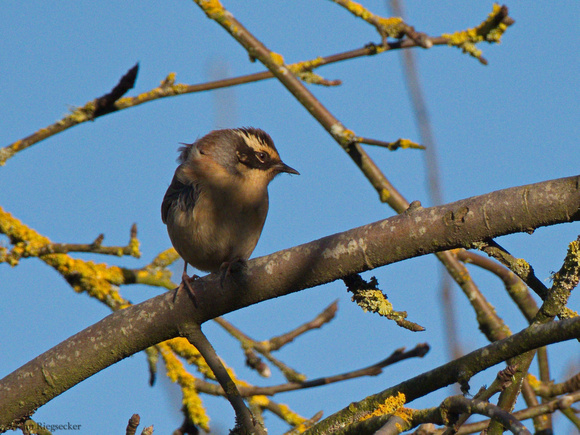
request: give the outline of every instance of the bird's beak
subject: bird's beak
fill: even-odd
[[[276,164],[276,171],[277,169],[278,173],[282,173],[283,172],[291,174],[300,175],[300,173],[296,170],[282,162],[278,162],[280,163]]]

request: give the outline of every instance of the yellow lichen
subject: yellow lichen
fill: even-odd
[[[0,166],[4,166],[7,160],[13,156],[17,152],[22,148],[22,144],[25,143],[21,140],[18,140],[10,145],[2,148],[0,148]]]
[[[356,142],[356,137],[355,133],[351,130],[345,128],[341,125],[336,124],[331,127],[331,133],[339,142],[342,147],[345,148],[351,145],[355,140]]]
[[[76,292],[86,291],[89,295],[98,299],[113,309],[119,309],[128,305],[118,292],[118,286],[124,283],[125,279],[122,269],[116,266],[111,266],[73,258],[66,254],[47,254],[39,256],[40,249],[51,244],[50,239],[41,235],[15,218],[0,207],[0,233],[6,234],[15,245],[9,260],[9,264],[15,265],[21,256],[38,256],[44,262],[58,271],[69,283]]]
[[[176,77],[176,73],[174,72],[172,72],[167,75],[167,77],[161,82],[161,86],[170,86],[174,84],[175,82]]]
[[[186,410],[193,422],[201,427],[206,431],[209,431],[209,418],[206,413],[201,400],[195,388],[195,377],[186,370],[182,363],[171,350],[167,342],[158,343],[157,347],[164,361],[167,375],[171,381],[179,384],[182,391],[182,402]],[[169,341],[171,342],[183,340],[188,341],[182,338],[177,338]],[[172,343],[178,346],[180,343]]]
[[[96,109],[95,103],[93,99],[93,101],[88,102],[82,107],[80,107],[72,111],[64,120],[66,123],[71,122],[75,124],[81,123],[91,119]]]
[[[219,0],[195,0],[196,2],[204,11],[210,18],[215,18],[223,14],[224,10],[223,6]]]
[[[323,64],[324,64],[324,60],[320,57],[309,61],[305,61],[292,64],[287,67],[302,80],[308,83],[318,84],[320,83],[324,84],[325,80],[320,76],[312,72],[313,69]]]
[[[381,315],[386,316],[390,315],[393,311],[392,305],[386,298],[384,294],[381,290],[370,289],[368,290],[357,290],[356,294],[353,296],[353,300],[366,312],[375,312]]]
[[[140,248],[140,243],[138,239],[136,238],[132,238],[129,243],[129,247],[130,255],[135,258],[139,258],[141,257]]]
[[[235,36],[240,30],[237,25],[231,13],[226,10],[220,2],[219,0],[194,0],[204,11],[208,17],[214,20],[221,25],[230,33]]]
[[[476,27],[461,31],[456,32],[452,34],[444,34],[441,35],[449,39],[448,44],[458,46],[466,42],[470,42],[475,43],[484,41],[493,42],[500,42],[500,39],[507,26],[501,22],[496,25],[498,26],[490,27],[495,19],[497,14],[501,12],[501,6],[494,4],[493,9],[486,20]]]
[[[290,425],[295,427],[299,425],[305,421],[305,418],[296,413],[290,409],[287,405],[283,404],[278,404],[278,409],[280,410],[282,418]]]
[[[384,203],[388,201],[391,196],[391,192],[387,189],[386,188],[382,188],[380,191],[379,195],[380,201]]]
[[[182,84],[175,84],[173,85],[172,85],[171,89],[175,95],[184,94],[182,93],[187,93],[189,90],[190,89],[188,85]]]
[[[179,254],[175,250],[174,248],[169,248],[156,256],[152,263],[152,266],[157,267],[165,267],[173,263],[180,258]]]
[[[169,270],[165,269],[159,269],[152,267],[147,267],[144,269],[140,269],[135,272],[135,281],[136,283],[163,287],[169,290],[175,289],[176,285],[171,279],[172,274]]]
[[[541,383],[533,374],[529,373],[527,375],[527,380],[532,389],[536,390],[540,387]]]
[[[509,26],[503,22],[497,22],[497,15],[502,12],[502,8],[499,4],[494,4],[493,9],[486,20],[476,27],[461,31],[456,32],[452,34],[443,34],[442,36],[448,38],[448,45],[461,48],[463,52],[471,55],[481,60],[482,51],[475,47],[475,44],[484,41],[492,43],[500,43],[502,36]]]
[[[280,66],[284,65],[284,59],[282,55],[275,52],[270,52],[270,56],[272,60],[276,65]]]
[[[347,0],[340,3],[348,10],[355,15],[366,20],[370,19],[374,15],[370,11],[360,4],[356,2]]]
[[[306,83],[317,84],[324,83],[325,79],[321,76],[312,72],[307,71],[305,72],[301,72],[297,74],[300,79]]]
[[[250,401],[255,405],[263,408],[264,407],[268,405],[270,401],[268,397],[263,395],[254,395],[256,396],[251,396]]]
[[[210,429],[209,424],[210,418],[205,411],[201,398],[193,385],[184,385],[182,388],[182,402],[192,422],[203,429],[204,431],[209,432]]]
[[[391,17],[387,18],[381,17],[377,17],[377,24],[379,25],[381,33],[382,33],[390,37],[396,38],[400,37],[404,27],[404,23],[401,17]]]
[[[405,421],[406,423],[410,423],[412,421],[413,415],[413,410],[409,408],[404,407],[400,407],[394,414],[394,415],[399,417]]]
[[[185,376],[186,371],[185,370],[182,363],[179,361],[171,351],[166,341],[158,344],[157,346],[164,361],[167,375],[172,382],[176,382],[181,376]]]
[[[197,349],[186,339],[181,337],[177,337],[166,342],[173,351],[182,357],[186,359],[187,363],[195,365],[200,372],[201,373],[208,378],[215,379],[215,376]]]
[[[515,262],[514,267],[520,272],[518,273],[523,273],[527,274],[530,272],[531,268],[530,264],[525,260],[520,258],[517,258]]]
[[[402,138],[398,140],[398,144],[400,148],[407,149],[405,148],[419,147],[420,145],[408,139],[407,139]]]
[[[323,57],[318,57],[311,60],[299,62],[287,66],[292,72],[296,73],[304,71],[310,71],[325,63]]]
[[[576,240],[570,243],[568,247],[567,254],[565,258],[564,263],[560,271],[552,275],[553,283],[553,288],[563,287],[570,291],[575,285],[568,281],[575,282],[580,268],[580,242]]]
[[[368,419],[375,416],[390,415],[397,413],[402,408],[406,401],[406,397],[403,393],[399,392],[396,396],[391,396],[385,400],[384,404],[379,404],[377,408],[372,412],[361,417],[360,420],[361,421]],[[407,421],[408,415],[407,411],[399,416]]]
[[[574,318],[579,316],[578,312],[575,311],[567,307],[563,307],[563,308],[559,314],[560,319],[565,319]]]
[[[376,27],[379,32],[382,36],[387,36],[396,38],[400,37],[402,31],[405,25],[404,21],[399,17],[389,17],[387,18],[376,15],[360,4],[356,2],[348,0],[339,1],[335,0],[339,4],[344,7],[354,15],[366,21]]]

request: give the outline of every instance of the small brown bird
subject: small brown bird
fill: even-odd
[[[161,213],[173,246],[185,262],[180,290],[184,285],[196,301],[189,281],[198,277],[186,275],[188,263],[199,270],[209,272],[228,271],[234,262],[245,262],[251,255],[259,239],[268,211],[268,185],[277,174],[284,172],[299,175],[298,171],[283,163],[270,136],[262,130],[254,128],[215,130],[193,143],[180,148],[179,166],[163,199]]]

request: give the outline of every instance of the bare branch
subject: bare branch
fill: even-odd
[[[246,406],[235,384],[211,344],[202,332],[199,325],[192,324],[185,325],[180,329],[181,334],[187,338],[189,342],[197,348],[202,355],[225,392],[225,396],[231,404],[235,411],[236,415],[236,427],[243,429],[244,433],[250,434],[265,435],[266,433],[260,423],[256,422],[250,411]]]
[[[233,336],[240,341],[242,345],[246,350],[247,364],[256,368],[262,375],[267,374],[267,378],[270,372],[269,368],[256,356],[252,354],[251,350],[254,349],[263,355],[281,371],[289,382],[303,382],[306,377],[282,362],[272,356],[271,351],[279,350],[283,346],[291,342],[300,335],[313,329],[322,327],[325,323],[330,322],[335,316],[337,309],[337,301],[335,301],[312,320],[283,335],[264,341],[258,341],[251,338],[222,317],[215,318],[214,321],[220,325]]]
[[[270,342],[259,342],[249,337],[230,323],[221,317],[218,317],[213,320],[220,325],[241,342],[243,347],[247,347],[250,349],[255,349],[271,362],[275,366],[279,369],[288,381],[293,382],[301,382],[305,380],[306,376],[300,373],[286,364],[274,357],[270,352],[268,344]],[[266,370],[262,367],[260,367],[261,370]]]
[[[466,263],[473,264],[486,270],[496,275],[502,280],[509,295],[519,308],[529,322],[532,321],[538,310],[538,306],[528,290],[528,288],[520,278],[508,268],[488,258],[471,251],[462,250],[458,250],[455,253],[460,260]]]
[[[175,83],[175,74],[171,73],[162,81],[161,85],[134,97],[125,97],[114,102],[115,111],[131,108],[154,100],[187,94],[201,92],[250,83],[273,78],[275,76],[269,71],[262,72],[197,84],[189,84]],[[49,126],[44,127],[32,134],[0,149],[0,166],[4,165],[6,161],[17,153],[41,141],[77,125],[95,119],[103,114],[94,114],[94,100],[75,110],[71,114]],[[332,55],[299,62],[288,65],[291,70],[304,80],[305,74],[321,66],[367,56],[371,56],[393,50],[412,48],[419,46],[411,38],[382,45],[368,44],[364,47]],[[448,45],[449,39],[444,37],[434,37],[430,39],[435,46]],[[318,80],[319,84],[336,86],[340,84],[340,80]]]
[[[427,343],[416,345],[413,349],[406,351],[402,348],[395,351],[387,358],[377,363],[362,369],[358,369],[343,374],[325,377],[302,382],[294,382],[266,387],[240,387],[239,389],[242,396],[264,395],[271,396],[279,393],[317,387],[343,381],[365,376],[376,376],[382,373],[383,368],[403,360],[426,355],[430,348]]]
[[[475,244],[474,243],[473,247],[482,251],[499,261],[511,270],[535,292],[543,299],[545,299],[548,291],[547,287],[536,276],[532,267],[529,263],[522,259],[515,258],[505,249],[493,240],[486,240]],[[533,232],[533,229],[528,230]]]
[[[179,297],[173,302],[174,295],[170,292],[115,313],[36,358],[0,381],[0,428],[13,424],[17,420],[32,413],[36,408],[89,376],[122,359],[154,344],[180,335],[180,324],[200,324],[210,319],[255,303],[326,283],[348,275],[428,253],[468,246],[477,241],[551,224],[580,220],[579,177],[570,177],[526,186],[511,188],[437,207],[421,208],[388,219],[249,261],[247,272],[233,275],[221,285],[220,274],[212,274],[195,281],[200,309],[194,309],[188,297]],[[580,335],[573,325],[580,325],[580,319],[569,319],[533,327],[534,334],[523,332],[491,345],[488,356],[472,362],[475,371],[542,345]],[[402,386],[409,401],[416,396],[472,375],[469,355],[456,361],[443,372],[436,370],[418,385],[417,378]],[[0,233],[23,236],[6,215],[0,207]],[[490,213],[495,217],[493,223],[486,219]],[[19,377],[22,372],[29,372],[31,376]],[[60,361],[55,367],[47,361]]]
[[[320,328],[325,324],[330,322],[335,316],[338,309],[338,300],[336,300],[326,308],[312,320],[280,336],[274,337],[267,342],[268,344],[269,350],[278,350],[295,339],[299,336],[313,329]]]

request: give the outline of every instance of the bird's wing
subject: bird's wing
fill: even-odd
[[[180,207],[182,210],[193,209],[197,196],[197,190],[195,185],[183,184],[178,178],[176,173],[173,178],[171,183],[166,192],[162,202],[161,211],[161,215],[163,223],[167,223],[167,219],[169,212],[172,207]]]

